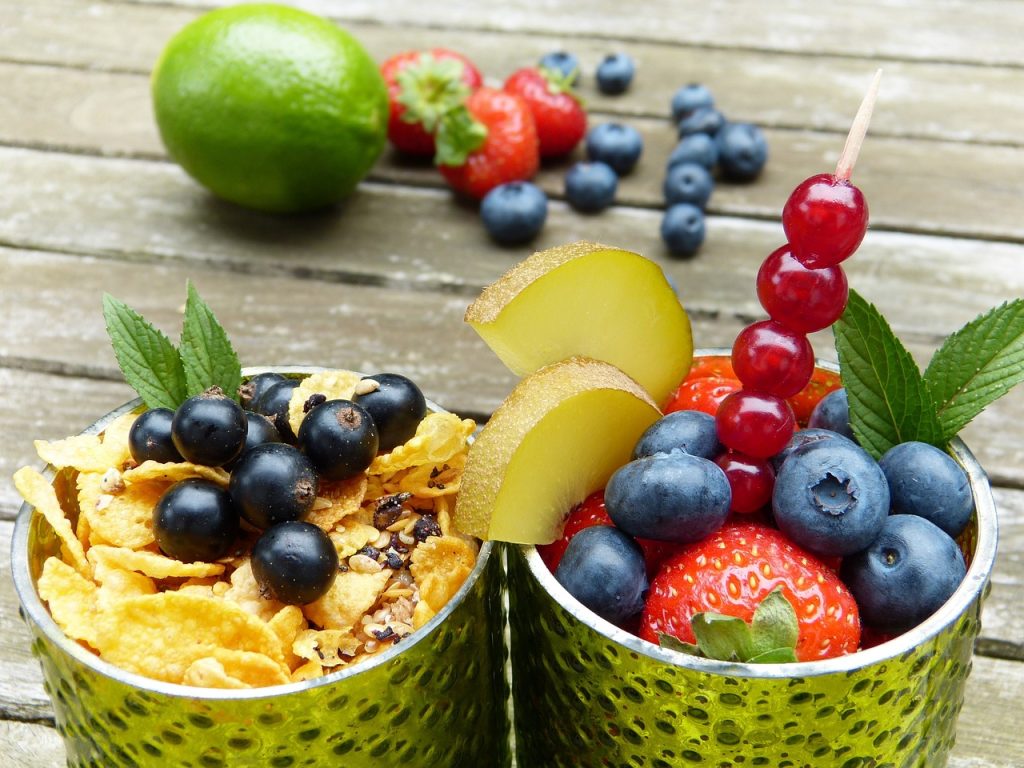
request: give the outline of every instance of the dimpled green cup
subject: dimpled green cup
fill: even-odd
[[[104,768],[145,766],[208,768],[318,766],[431,768],[461,765],[505,767],[510,764],[503,640],[502,569],[493,545],[485,542],[470,576],[441,612],[415,633],[369,661],[314,681],[250,690],[217,690],[162,683],[113,667],[66,637],[53,621],[34,588],[45,558],[58,552],[59,544],[49,524],[28,505],[21,507],[12,542],[12,570],[23,614],[34,635],[33,652],[42,665],[45,688],[53,702],[57,729],[64,738],[69,766]],[[65,471],[53,477],[59,498],[75,499],[74,479]],[[139,406],[136,400],[104,417],[85,432],[97,434],[116,417]],[[290,374],[309,374],[314,369],[277,369]]]
[[[518,765],[525,767],[707,768],[939,768],[947,763],[980,623],[980,613],[996,551],[997,515],[987,477],[963,443],[954,440],[953,453],[967,471],[975,499],[975,516],[960,542],[970,565],[964,582],[942,608],[918,627],[884,644],[845,657],[795,665],[751,665],[702,659],[655,647],[596,616],[560,587],[533,547],[510,547],[508,552],[514,700]]]

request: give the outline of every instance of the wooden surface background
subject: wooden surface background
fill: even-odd
[[[852,114],[876,66],[886,69],[879,106],[854,179],[870,200],[872,229],[847,269],[851,285],[880,307],[923,365],[945,335],[988,307],[1024,293],[1024,1],[862,0],[837,4],[787,0],[693,3],[533,2],[311,1],[294,4],[331,16],[359,37],[378,61],[403,49],[442,45],[466,52],[495,82],[549,50],[566,48],[582,57],[591,123],[624,119],[642,131],[646,149],[639,168],[621,184],[618,205],[597,216],[580,216],[560,201],[566,163],[546,167],[538,179],[552,197],[548,225],[531,247],[507,250],[490,244],[472,207],[455,203],[432,169],[386,154],[355,196],[340,209],[291,219],[257,215],[217,201],[195,185],[163,153],[150,112],[147,74],[168,37],[215,2],[184,0],[0,0],[0,428],[0,764],[34,767],[61,765],[64,756],[9,578],[9,542],[19,503],[9,479],[16,467],[36,462],[30,440],[70,435],[131,396],[119,377],[102,325],[100,296],[109,290],[176,335],[186,278],[192,279],[228,329],[245,364],[318,364],[406,373],[441,405],[484,420],[515,381],[462,322],[464,307],[477,292],[531,250],[586,237],[637,250],[660,262],[679,285],[701,346],[729,345],[742,325],[762,314],[752,287],[759,262],[784,239],[778,217],[790,189],[804,177],[833,168]],[[958,768],[1012,768],[1024,765],[1019,713],[1024,700],[1024,388],[982,414],[963,435],[993,479],[1002,527],[999,556],[952,765]],[[770,165],[755,185],[718,185],[711,202],[707,244],[696,258],[670,260],[658,241],[662,167],[676,139],[667,115],[671,92],[691,80],[710,85],[727,117],[762,124],[770,144]],[[602,97],[593,86],[592,70],[603,53],[624,49],[638,61],[637,81],[623,97]],[[834,357],[829,334],[814,337],[819,356]]]

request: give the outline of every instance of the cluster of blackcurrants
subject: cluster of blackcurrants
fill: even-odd
[[[754,124],[729,122],[716,107],[710,90],[702,84],[689,84],[676,91],[671,100],[672,117],[677,126],[679,141],[667,160],[663,192],[667,208],[661,226],[661,236],[669,252],[676,256],[691,256],[698,251],[705,238],[705,211],[715,185],[713,174],[716,168],[721,178],[733,182],[750,182],[757,178],[766,163],[768,154],[767,143],[761,129]]]
[[[322,480],[341,481],[365,471],[380,451],[387,451],[411,438],[427,410],[423,394],[411,380],[396,374],[381,374],[362,379],[352,400],[330,400],[315,394],[305,403],[306,413],[296,436],[289,423],[289,403],[301,380],[267,372],[249,379],[239,390],[242,406],[216,387],[184,401],[176,410],[156,408],[145,411],[133,423],[128,440],[133,461],[182,462],[230,470],[227,490],[211,480],[196,478],[177,482],[166,491],[153,510],[153,529],[160,551],[183,562],[212,562],[234,552],[244,525],[261,532],[251,548],[252,572],[265,595],[288,604],[307,604],[324,594],[332,585],[340,564],[333,543],[319,527],[303,521],[315,503]]]

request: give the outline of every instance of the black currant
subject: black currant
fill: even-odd
[[[265,443],[244,453],[232,471],[229,488],[231,498],[240,515],[257,528],[266,529],[277,523],[299,519],[307,513],[315,500],[318,490],[318,477],[310,460],[297,449],[284,443]]]
[[[265,596],[290,605],[301,605],[315,601],[329,590],[338,572],[338,555],[328,536],[317,526],[302,521],[291,521],[278,524],[266,530],[254,544],[251,555],[251,567],[255,578]]]
[[[226,555],[231,550],[239,531],[239,517],[227,492],[212,482],[200,479],[187,479],[174,484],[158,501],[153,512],[153,530],[159,548],[166,555],[184,562],[211,562]]]
[[[183,458],[174,444],[172,437],[172,423],[174,412],[167,408],[154,408],[143,413],[134,422],[129,432],[129,448],[132,458],[140,464],[148,460],[164,463],[182,462]]]
[[[413,437],[419,424],[426,414],[426,402],[423,394],[416,384],[404,376],[390,373],[381,373],[362,380],[361,384],[376,382],[377,388],[363,394],[356,394],[352,400],[363,407],[371,416],[377,428],[379,437],[379,450],[383,452],[389,451]]]
[[[372,417],[360,406],[348,400],[329,400],[315,407],[305,416],[299,429],[298,446],[309,458],[322,477],[332,480],[343,480],[364,471],[371,464],[377,453],[379,442],[377,430]]]
[[[280,435],[273,423],[267,416],[250,411],[246,411],[247,430],[242,452],[235,460],[224,465],[225,469],[231,471],[241,458],[251,449],[267,443],[282,443]]]
[[[266,416],[271,419],[278,431],[282,440],[289,443],[294,443],[296,438],[289,421],[289,403],[294,390],[301,382],[297,379],[285,379],[276,383],[272,383],[252,405],[251,410]]]
[[[208,466],[220,466],[234,460],[242,452],[247,430],[245,413],[239,405],[224,395],[217,386],[201,394],[190,398],[178,407],[172,422],[172,436],[175,447],[187,461]]]
[[[252,409],[255,404],[271,385],[285,380],[284,376],[278,373],[268,372],[255,375],[249,379],[239,387],[238,392],[241,404],[245,409]]]

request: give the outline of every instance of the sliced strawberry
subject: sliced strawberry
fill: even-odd
[[[469,59],[457,52],[442,48],[435,48],[429,51],[407,51],[392,57],[381,65],[381,71],[388,88],[390,113],[387,137],[397,150],[418,155],[433,155],[435,151],[434,135],[442,115],[462,105],[471,92],[482,85],[482,75]]]
[[[801,427],[805,426],[812,410],[823,397],[829,393],[842,387],[840,375],[832,371],[816,368],[809,383],[798,393],[788,399],[796,417],[798,423]]]
[[[574,93],[570,78],[555,70],[527,67],[516,71],[506,80],[503,89],[522,98],[530,110],[536,125],[540,154],[543,158],[564,156],[574,149],[586,133],[587,116],[580,101]]]
[[[742,388],[742,383],[737,379],[718,376],[705,376],[693,379],[691,374],[680,385],[670,397],[663,410],[666,413],[681,410],[698,410],[716,416],[720,404],[726,397]]]

